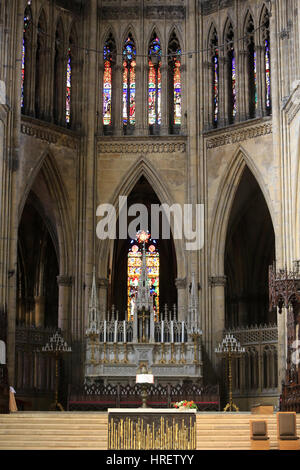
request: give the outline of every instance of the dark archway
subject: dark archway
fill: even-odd
[[[109,310],[113,304],[119,312],[119,319],[124,319],[127,306],[127,262],[129,249],[131,240],[129,238],[125,240],[116,239],[114,245],[114,252],[112,266],[112,271],[110,276],[111,282],[109,292],[108,304]],[[166,303],[170,310],[173,305],[177,303],[177,291],[175,285],[175,280],[177,276],[177,264],[174,244],[172,238],[169,240],[160,239],[156,241],[160,255],[160,312],[164,309]],[[161,204],[156,194],[146,178],[143,175],[136,184],[128,198],[128,208],[133,204],[144,204],[148,210],[148,214],[151,214],[151,204]],[[128,223],[136,217],[128,218]],[[151,232],[150,219],[148,230]]]
[[[269,323],[276,323],[276,312],[269,312],[268,293],[268,268],[273,262],[275,258],[275,237],[272,222],[268,208],[261,190],[255,178],[247,166],[244,171],[236,193],[229,220],[226,242],[225,255],[225,274],[227,278],[226,291],[225,322],[226,327],[239,327],[249,325]]]
[[[57,249],[52,241],[56,236],[54,232],[50,233],[50,224],[45,218],[42,207],[34,193],[30,192],[23,211],[19,227],[18,240],[18,313],[17,320],[19,324],[23,324],[29,326],[52,327],[56,328],[58,325],[58,292],[57,277],[59,273],[59,268],[57,256]]]

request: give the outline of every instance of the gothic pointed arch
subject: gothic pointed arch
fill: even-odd
[[[59,255],[59,264],[60,274],[64,275],[72,272],[73,268],[72,262],[73,256],[73,246],[74,236],[72,228],[70,205],[64,182],[54,156],[48,149],[41,156],[32,172],[24,190],[22,199],[19,206],[19,221],[20,221],[27,200],[31,191],[34,186],[38,187],[37,182],[39,178],[43,182],[44,194],[47,193],[49,200],[47,205],[55,209],[52,215],[52,225],[56,227],[57,239]],[[40,197],[42,202],[43,196]]]
[[[275,324],[277,317],[276,310],[269,312],[269,266],[273,264],[275,259],[275,235],[272,220],[262,192],[255,178],[247,165],[245,165],[231,206],[226,233],[226,239],[224,255],[224,273],[226,278],[225,297],[225,328],[245,327],[250,325],[269,324]]]
[[[171,206],[175,203],[174,199],[169,192],[167,183],[158,172],[156,172],[151,163],[146,157],[141,156],[138,162],[131,167],[127,174],[126,178],[122,179],[109,203],[113,205],[118,213],[119,209],[119,196],[129,196],[133,189],[142,176],[146,179],[156,195],[161,204],[165,203]],[[107,270],[109,255],[113,245],[112,241],[107,239],[105,240],[99,240],[97,248],[97,254],[96,259],[102,260],[99,266],[99,275],[102,279],[107,277]],[[176,253],[177,265],[177,272],[178,278],[183,279],[186,277],[186,261],[183,240],[174,239],[174,244]]]
[[[248,167],[256,181],[261,191],[274,227],[274,214],[273,205],[270,196],[260,172],[253,160],[241,146],[235,153],[229,164],[220,184],[213,211],[213,217],[210,227],[211,239],[209,243],[210,262],[209,263],[212,276],[219,275],[224,275],[224,259],[226,236],[230,214],[234,199],[245,168]]]

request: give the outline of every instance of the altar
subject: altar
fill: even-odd
[[[189,304],[185,315],[180,315],[184,320],[179,321],[179,316],[175,304],[170,311],[168,307],[158,310],[156,303],[157,299],[151,290],[151,278],[147,263],[153,254],[150,249],[146,252],[146,240],[150,235],[143,233],[144,237],[141,249],[139,253],[138,281],[134,295],[130,298],[129,309],[124,319],[120,320],[114,308],[101,318],[94,273],[89,309],[88,327],[86,334],[85,384],[90,385],[102,383],[106,385],[127,384],[132,385],[135,381],[137,370],[141,363],[146,363],[151,370],[155,378],[155,385],[177,384],[181,385],[186,382],[202,383],[203,372],[201,339],[202,335],[195,280],[193,273],[190,293]],[[135,257],[133,252],[130,256]]]
[[[108,450],[196,450],[196,409],[191,409],[185,410],[167,409],[163,408],[158,410],[141,408],[139,409],[120,409],[108,409]]]

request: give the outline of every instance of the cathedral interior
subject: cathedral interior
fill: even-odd
[[[145,360],[155,376],[155,385],[217,387],[221,406],[226,404],[228,390],[226,362],[215,353],[226,334],[236,337],[244,353],[233,361],[232,383],[234,400],[244,412],[256,403],[271,404],[278,410],[293,388],[294,409],[300,410],[300,363],[291,359],[299,337],[300,309],[300,62],[299,55],[300,23],[298,0],[7,0],[0,2],[0,220],[0,383],[14,386],[19,407],[24,410],[48,410],[55,388],[55,355],[43,354],[50,337],[58,331],[72,352],[60,356],[59,400],[65,407],[75,391],[119,386],[134,387],[137,367]],[[141,224],[135,240],[131,237],[98,239],[96,228],[100,220],[96,208],[107,203],[120,210],[120,197],[127,197],[128,207],[142,203],[150,212],[152,205],[203,205],[203,248],[188,251],[185,237],[151,238],[151,224],[145,241]],[[129,213],[128,224],[135,219]]]

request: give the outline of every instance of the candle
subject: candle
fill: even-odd
[[[104,322],[104,343],[106,343],[106,319]]]
[[[182,343],[184,343],[184,320],[182,323]]]
[[[174,343],[174,331],[173,322],[171,319],[171,343]]]
[[[162,320],[161,323],[161,341],[163,344],[164,340],[164,320]]]
[[[117,340],[117,322],[118,324],[117,320],[115,320],[115,324],[114,335],[114,341],[116,344]]]
[[[123,342],[126,343],[126,322],[124,319],[123,324],[123,329],[124,337]]]

